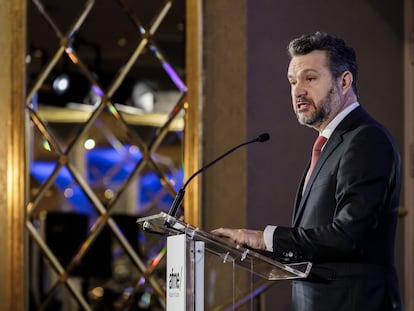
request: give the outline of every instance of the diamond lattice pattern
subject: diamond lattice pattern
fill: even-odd
[[[26,109],[30,124],[29,168],[30,178],[30,192],[26,223],[30,247],[29,265],[31,310],[91,310],[163,310],[165,306],[165,240],[141,233],[136,223],[137,218],[167,210],[182,182],[182,140],[184,107],[187,89],[184,81],[184,1],[138,1],[116,0],[86,1],[76,0],[68,2],[45,0],[32,0],[28,5],[28,52],[27,63],[28,83]]]

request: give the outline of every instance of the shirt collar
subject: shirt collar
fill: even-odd
[[[320,134],[328,139],[329,139],[335,129],[338,125],[349,113],[361,105],[357,102],[354,102],[339,113],[335,116],[335,117],[325,128]]]

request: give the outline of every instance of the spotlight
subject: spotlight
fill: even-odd
[[[62,74],[61,74],[55,78],[52,85],[53,89],[56,94],[61,95],[65,93],[68,89],[70,85],[70,80],[68,75],[64,73]]]

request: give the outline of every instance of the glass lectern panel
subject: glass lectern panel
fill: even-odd
[[[281,280],[301,278],[307,277],[310,271],[312,264],[309,262],[305,262],[289,264],[284,264],[272,259],[257,252],[235,244],[225,239],[219,238],[207,232],[201,230],[183,222],[165,213],[161,212],[162,213],[138,219],[138,223],[142,224],[144,231],[151,232],[162,233],[168,235],[186,234],[188,239],[196,241],[203,241],[205,244],[205,251],[214,254],[221,259],[222,263],[230,263],[244,268],[262,278],[269,280]]]

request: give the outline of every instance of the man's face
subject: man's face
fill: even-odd
[[[293,108],[300,124],[306,125],[314,128],[320,131],[331,121],[338,112],[340,105],[339,87],[336,83],[331,74],[328,65],[327,57],[325,51],[316,50],[308,54],[293,57],[289,65],[288,72],[288,79],[291,86],[291,92]]]

